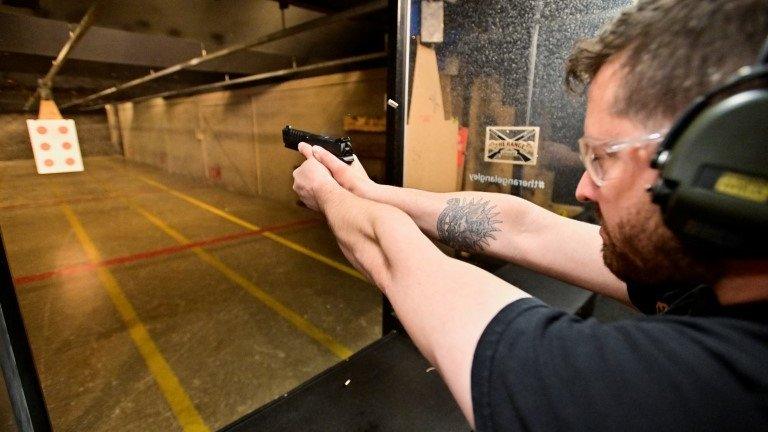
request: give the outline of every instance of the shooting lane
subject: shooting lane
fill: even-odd
[[[482,7],[470,1],[369,0],[353,1],[248,1],[228,10],[215,2],[103,2],[0,2],[0,220],[4,261],[0,338],[4,382],[11,395],[0,395],[0,428],[38,431],[229,430],[404,430],[467,431],[468,427],[436,371],[420,356],[399,326],[389,305],[344,259],[323,220],[297,203],[290,174],[302,157],[283,148],[280,133],[284,125],[335,136],[348,136],[371,176],[383,182],[438,191],[479,190],[516,194],[563,215],[591,220],[591,213],[572,198],[581,169],[575,149],[583,115],[582,101],[569,99],[561,87],[562,62],[573,38],[593,34],[604,17],[629,1],[488,0]],[[608,319],[627,313],[618,306],[530,270],[445,250],[449,254],[484,267],[562,309]],[[57,121],[61,117],[74,120],[84,171],[38,175],[36,162],[42,143],[25,120]]]

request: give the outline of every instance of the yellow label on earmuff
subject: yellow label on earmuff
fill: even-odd
[[[721,193],[735,197],[760,203],[764,203],[768,202],[768,180],[731,172],[724,172],[718,179],[714,186],[714,190]]]

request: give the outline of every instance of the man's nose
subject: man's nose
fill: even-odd
[[[591,178],[585,170],[577,186],[575,194],[578,201],[583,202],[597,202],[598,187]]]

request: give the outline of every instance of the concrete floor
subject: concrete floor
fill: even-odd
[[[0,162],[0,222],[17,290],[54,428],[58,431],[199,431],[219,429],[302,383],[380,336],[381,300],[377,289],[352,274],[326,225],[310,210],[245,196],[170,175],[148,167],[128,164],[118,157],[86,158],[84,173],[37,176],[32,161]],[[278,227],[267,235],[253,230]]]

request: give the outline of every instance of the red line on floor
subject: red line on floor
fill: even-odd
[[[167,247],[104,260],[94,263],[80,263],[41,273],[16,277],[14,281],[15,286],[19,286],[48,279],[57,276],[70,275],[93,270],[99,267],[110,267],[179,253],[197,247],[203,247],[230,242],[260,235],[266,232],[274,232],[299,227],[313,225],[321,222],[321,220],[313,218],[280,225],[264,227],[258,230],[242,232],[218,237],[201,240],[185,244]]]
[[[130,198],[142,195],[154,194],[161,193],[161,191],[147,190],[129,194],[86,195],[82,196],[64,199],[40,201],[34,202],[21,203],[0,205],[0,210],[6,210],[43,207],[50,207],[65,204],[73,204],[87,202],[107,200],[111,199]]]

